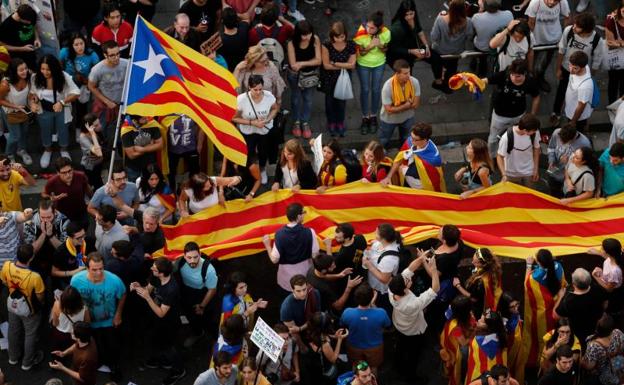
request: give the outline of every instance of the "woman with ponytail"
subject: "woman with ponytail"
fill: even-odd
[[[365,250],[362,264],[365,269],[368,269],[368,282],[373,289],[377,292],[377,306],[386,310],[390,319],[392,316],[392,307],[389,301],[388,292],[388,285],[391,280],[398,272],[400,257],[399,250],[402,246],[402,239],[400,233],[394,229],[392,225],[387,223],[383,223],[377,226],[376,237],[369,249]]]
[[[539,358],[544,346],[543,336],[555,327],[555,321],[553,317],[553,310],[560,288],[566,285],[562,266],[559,262],[554,260],[550,251],[546,249],[539,249],[534,258],[529,256],[526,260],[524,311],[523,351],[526,358],[525,367],[536,368],[539,364]]]
[[[462,294],[470,298],[473,304],[473,312],[476,318],[480,318],[485,309],[491,309],[495,310],[499,299],[502,293],[501,285],[502,271],[499,258],[486,248],[477,248],[472,261],[474,267],[473,273],[466,282],[465,289],[461,284],[459,278],[454,278],[453,283],[454,287]]]

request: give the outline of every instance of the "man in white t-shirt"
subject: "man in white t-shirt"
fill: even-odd
[[[528,23],[535,37],[534,46],[547,45],[555,45],[560,41],[562,34],[561,18],[563,17],[563,25],[569,24],[570,8],[567,0],[531,0],[525,13],[528,18]],[[547,50],[536,56],[535,73],[536,77],[541,80],[543,91],[550,92],[550,86],[544,79],[544,74],[553,58],[554,54],[554,50]],[[537,64],[541,61],[541,65]]]
[[[570,78],[565,96],[565,101],[564,114],[569,121],[576,126],[577,130],[582,132],[587,126],[588,120],[593,111],[591,104],[593,96],[594,86],[590,71],[588,64],[588,55],[581,51],[577,51],[570,56],[569,63]]]
[[[574,24],[565,28],[558,46],[558,55],[556,68],[556,72],[559,82],[556,95],[550,122],[553,127],[558,127],[560,115],[569,81],[570,73],[568,70],[569,64],[569,58],[576,52],[581,51],[587,53],[589,64],[594,71],[599,70],[606,55],[606,44],[595,29],[595,17],[589,13],[577,14],[574,19]]]
[[[497,155],[497,164],[502,175],[502,182],[508,181],[530,187],[539,180],[539,171],[538,167],[540,152],[540,146],[539,142],[540,138],[539,130],[540,126],[540,121],[535,115],[527,113],[520,120],[517,126],[514,126],[503,134],[500,140]]]

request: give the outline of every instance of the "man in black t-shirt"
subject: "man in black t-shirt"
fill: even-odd
[[[239,21],[236,11],[232,7],[228,7],[222,10],[222,20],[223,26],[220,33],[222,44],[217,53],[223,56],[228,65],[228,69],[232,72],[239,63],[243,61],[248,49],[248,39],[249,23],[245,21]]]
[[[573,352],[570,346],[566,344],[564,344],[557,349],[556,354],[556,364],[541,377],[538,382],[538,385],[575,385],[576,374],[573,368],[574,363]]]
[[[352,290],[362,282],[363,276],[355,276],[353,279],[348,275],[349,269],[342,270],[339,274],[332,274],[335,268],[334,258],[321,250],[313,259],[313,265],[308,272],[306,278],[309,284],[319,291],[321,299],[321,310],[328,311],[338,316],[340,316],[348,301]],[[345,278],[347,278],[346,287],[341,291],[339,281]]]
[[[215,0],[187,0],[180,8],[178,12],[188,15],[191,27],[201,33],[202,40],[206,40],[215,32],[218,12],[221,10],[221,1]]]
[[[335,259],[335,270],[340,272],[348,268],[353,269],[352,274],[364,277],[368,276],[366,272],[362,267],[361,262],[363,252],[367,247],[366,239],[361,235],[355,233],[353,226],[349,223],[343,223],[336,226],[334,239],[341,247],[338,252],[334,255]],[[331,247],[332,239],[328,238],[324,240],[326,248],[327,254],[332,255]]]
[[[201,53],[200,47],[202,40],[199,32],[191,27],[189,16],[183,13],[178,13],[175,17],[173,26],[168,27],[164,31],[165,33],[186,45],[196,51]]]
[[[130,290],[135,291],[137,295],[145,300],[151,311],[151,325],[149,339],[152,345],[151,351],[155,354],[143,364],[149,368],[156,368],[171,367],[168,376],[163,380],[163,384],[172,384],[186,375],[182,360],[175,347],[176,330],[179,326],[179,316],[178,307],[180,300],[180,293],[178,285],[172,275],[173,265],[171,261],[166,258],[159,258],[154,261],[151,270],[154,277],[146,287],[142,287],[137,281],[130,284]]]
[[[488,138],[488,145],[492,158],[496,158],[496,151],[498,147],[499,138],[507,129],[517,125],[521,118],[525,113],[527,109],[527,105],[526,96],[529,95],[533,98],[530,112],[535,115],[539,112],[540,94],[539,88],[537,83],[529,74],[527,61],[523,59],[516,59],[511,64],[507,70],[499,72],[487,78],[482,79],[486,84],[497,85],[497,90],[493,95],[492,101],[493,105],[493,110],[491,118],[490,131]]]
[[[12,58],[21,58],[26,62],[31,71],[35,71],[36,57],[35,50],[41,47],[41,42],[39,39],[36,28],[37,15],[35,10],[27,4],[23,4],[18,7],[16,12],[13,13],[0,24],[0,45],[4,45],[7,49]]]
[[[587,337],[593,334],[597,322],[603,314],[605,302],[604,294],[599,290],[591,285],[592,281],[590,273],[586,270],[582,268],[577,268],[572,275],[572,282],[573,290],[568,292],[562,287],[558,295],[559,299],[555,305],[555,314],[556,318],[565,317],[569,318],[571,328],[579,340],[584,351]]]
[[[85,264],[86,256],[92,251],[94,251],[93,242],[86,243],[86,232],[83,226],[77,222],[69,222],[65,229],[67,236],[66,241],[60,244],[55,251],[52,262],[52,268],[51,272],[53,289],[62,290],[69,285],[72,276],[86,268]]]
[[[126,118],[121,131],[121,136],[124,153],[126,158],[125,163],[127,170],[128,179],[134,183],[141,174],[143,169],[149,164],[157,162],[157,152],[162,150],[163,145],[163,141],[160,130],[160,124],[153,118],[131,115]]]

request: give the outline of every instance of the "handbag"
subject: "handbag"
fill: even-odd
[[[246,95],[252,108],[254,114],[256,118],[256,119],[260,119],[255,109],[253,102],[250,97],[249,94],[249,92],[247,92]],[[270,128],[268,128],[267,129],[266,124],[263,128],[270,130]]]
[[[299,71],[298,76],[298,87],[302,89],[313,88],[318,87],[320,80],[320,73],[318,68],[308,71]]]
[[[341,69],[341,72],[337,80],[334,90],[334,98],[341,100],[348,100],[354,98],[351,80],[348,71],[345,69]]]
[[[624,47],[620,47],[607,50],[607,54],[606,63],[609,70],[615,70],[624,69]],[[620,35],[617,21],[615,21],[615,30],[618,41],[621,39]]]
[[[19,110],[7,113],[7,123],[10,124],[21,124],[26,122],[29,121],[29,114],[23,111]]]
[[[579,175],[573,183],[573,187],[582,179],[585,174],[589,174],[593,175],[593,172],[590,170],[585,170]],[[564,198],[569,198],[577,196],[576,191],[575,189],[567,191],[564,194]]]

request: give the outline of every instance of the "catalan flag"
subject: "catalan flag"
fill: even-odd
[[[501,286],[502,282],[502,277],[500,274],[495,280],[488,274],[484,274],[481,278],[483,283],[485,296],[484,301],[484,311],[487,309],[496,310],[499,300],[502,294],[502,290]]]
[[[463,329],[462,328],[456,319],[449,319],[446,323],[440,336],[440,355],[442,362],[444,374],[448,381],[448,385],[461,385],[461,372],[462,360],[459,342],[459,338],[464,337]]]
[[[556,299],[556,292],[554,296],[548,289],[546,282],[547,274],[553,274],[553,272],[548,272],[540,267],[526,274],[525,280],[524,315],[525,323],[523,339],[523,348],[526,358],[525,367],[537,367],[544,345],[542,337],[549,331],[555,328],[555,321],[552,314]],[[565,279],[563,275],[563,269],[560,263],[555,260],[555,273],[558,279],[565,285]]]
[[[472,247],[487,247],[498,255],[524,259],[528,255],[533,255],[541,248],[548,248],[555,256],[585,252],[590,247],[599,247],[605,237],[624,238],[624,194],[603,199],[578,202],[568,206],[563,205],[555,198],[528,188],[510,183],[500,183],[480,191],[464,201],[455,195],[394,186],[384,187],[376,183],[353,182],[318,194],[313,190],[268,192],[256,197],[249,203],[239,200],[226,202],[225,207],[216,205],[182,220],[175,226],[163,226],[167,245],[159,252],[172,258],[181,255],[186,242],[196,241],[205,253],[213,258],[228,259],[256,254],[265,251],[262,241],[263,234],[272,234],[287,222],[285,214],[287,205],[297,202],[305,206],[307,213],[303,224],[314,229],[320,239],[332,237],[337,223],[350,222],[358,233],[370,240],[374,239],[376,226],[381,222],[391,223],[400,231],[406,245],[437,237],[440,227],[449,223],[457,225],[461,229],[463,242]]]
[[[395,157],[395,162],[402,162],[401,182],[402,185],[406,185],[405,178],[410,176],[420,180],[423,190],[443,192],[446,191],[441,157],[436,145],[430,139],[424,148],[420,149],[413,146],[411,134],[404,143]]]
[[[507,338],[508,356],[508,366],[512,377],[517,380],[520,384],[524,384],[524,363],[523,357],[524,355],[522,342],[523,328],[523,320],[521,319],[519,314],[514,314],[507,320],[505,324],[507,330],[508,340]]]
[[[501,348],[496,334],[475,336],[469,345],[467,370],[465,384],[467,385],[479,377],[482,373],[491,369],[494,365],[498,364],[507,365],[507,348]]]
[[[133,52],[126,94],[126,113],[144,116],[160,116],[174,114],[185,114],[198,124],[225,157],[240,165],[246,165],[247,150],[243,137],[231,122],[236,110],[236,92],[237,82],[231,73],[216,63],[162,32],[139,16],[135,25],[135,36],[133,42]]]

